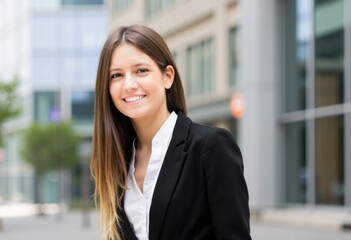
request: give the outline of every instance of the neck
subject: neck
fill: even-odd
[[[168,111],[164,114],[160,114],[148,119],[133,119],[132,121],[137,137],[137,148],[146,148],[151,150],[152,144],[152,140],[155,135],[165,122],[169,116],[170,114]]]

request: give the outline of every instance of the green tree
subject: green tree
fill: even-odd
[[[17,88],[19,84],[19,80],[15,79],[7,83],[1,80],[0,81],[0,146],[3,146],[3,138],[2,134],[1,129],[2,124],[9,119],[14,117],[18,115],[19,114],[21,109],[17,106],[16,101],[16,97]]]
[[[0,150],[2,149],[1,148],[4,144],[2,130],[2,126],[4,122],[18,115],[19,114],[21,109],[16,105],[16,95],[17,89],[19,82],[17,79],[15,79],[9,82],[5,82],[2,80],[0,80]],[[0,218],[0,232],[2,229],[2,221]]]
[[[67,122],[61,122],[53,124],[41,125],[36,123],[27,129],[23,137],[22,145],[20,149],[20,153],[24,161],[31,165],[36,171],[38,178],[38,197],[39,203],[43,203],[43,197],[42,188],[44,174],[50,171],[66,169],[72,168],[77,162],[79,158],[78,148],[80,143],[80,138],[74,131],[71,124]]]

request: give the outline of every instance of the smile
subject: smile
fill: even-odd
[[[124,98],[125,101],[129,103],[130,102],[135,102],[140,100],[144,98],[146,96],[142,95],[139,95],[141,96],[135,96]]]

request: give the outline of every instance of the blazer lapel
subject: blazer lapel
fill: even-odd
[[[155,188],[153,195],[152,203],[150,209],[149,236],[149,240],[154,240],[159,239],[160,232],[162,228],[163,222],[164,217],[175,186],[177,182],[180,173],[186,156],[187,146],[186,139],[189,128],[191,123],[190,119],[180,112],[179,111],[177,122],[174,129],[172,139],[168,149],[162,166],[159,175]]]

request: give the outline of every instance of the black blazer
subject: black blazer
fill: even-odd
[[[240,150],[231,134],[224,129],[196,124],[183,114],[179,112],[172,138],[163,163],[155,188],[150,209],[149,232],[149,240],[204,240],[215,239],[250,240],[250,230],[247,186],[243,174],[243,162]],[[121,219],[121,232],[125,240],[137,240],[133,229],[122,207],[119,211]]]

